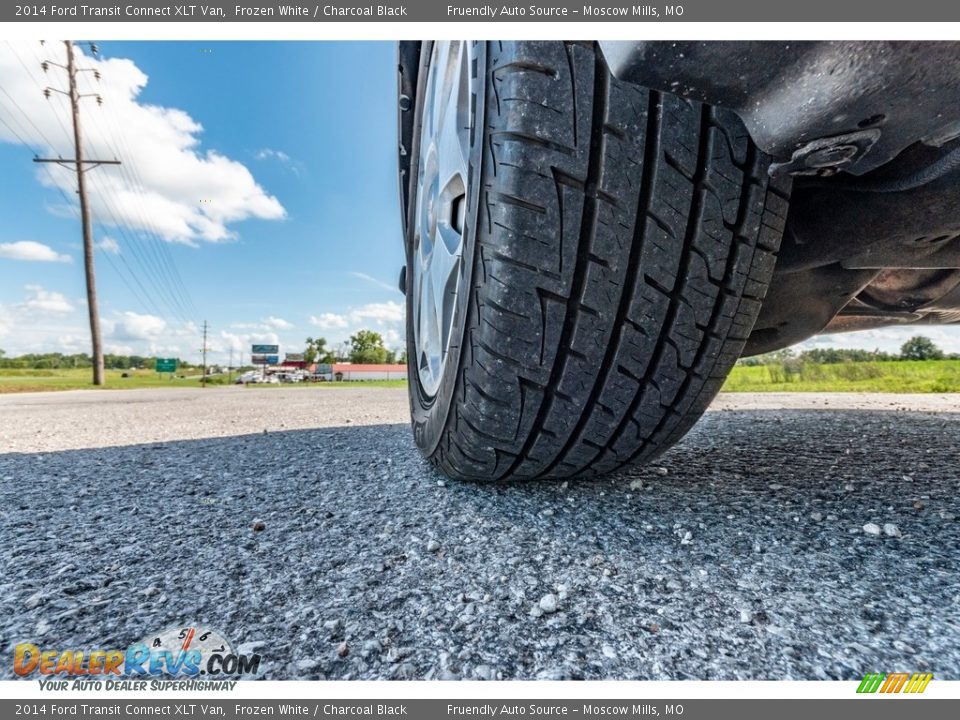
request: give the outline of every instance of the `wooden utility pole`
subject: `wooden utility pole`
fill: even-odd
[[[208,330],[207,321],[204,319],[203,330],[202,361],[203,368],[202,369],[202,387],[206,388],[207,378],[207,334]]]
[[[77,86],[77,75],[80,71],[76,68],[72,41],[64,41],[67,57],[67,65],[63,66],[49,61],[42,63],[45,72],[49,65],[56,65],[66,70],[68,76],[69,92],[47,87],[44,91],[45,96],[49,98],[51,92],[57,92],[68,96],[71,104],[75,155],[73,159],[55,158],[35,158],[34,162],[51,162],[65,166],[72,165],[76,172],[83,238],[84,267],[86,284],[88,314],[91,333],[93,368],[93,384],[99,386],[104,384],[104,362],[96,286],[92,222],[85,179],[85,171],[103,164],[120,164],[119,160],[88,160],[84,158],[79,106],[81,98],[91,96],[96,97],[99,104],[103,102],[99,95],[80,95]],[[94,74],[99,80],[99,73]]]
[[[66,47],[73,130],[75,147],[76,169],[83,238],[83,247],[88,313],[90,326],[93,358],[93,385],[104,385],[104,362],[96,286],[92,225],[87,195],[83,162],[83,149],[79,105],[79,93],[77,89],[73,43],[67,40]]]

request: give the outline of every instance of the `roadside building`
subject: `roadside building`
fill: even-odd
[[[338,363],[332,365],[332,377],[348,381],[375,380],[399,380],[407,378],[407,364],[366,364]]]

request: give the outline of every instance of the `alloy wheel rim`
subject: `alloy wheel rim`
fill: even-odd
[[[471,94],[470,45],[461,41],[434,42],[425,88],[418,167],[415,224],[413,230],[413,276],[412,301],[414,342],[419,380],[424,392],[432,398],[438,391],[449,354],[451,339],[460,292],[464,243],[463,237],[469,195],[469,162],[472,126],[470,114]]]

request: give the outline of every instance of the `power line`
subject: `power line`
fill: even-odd
[[[21,113],[28,123],[36,132],[50,150],[54,150],[56,145],[50,141],[46,135],[33,121],[30,117],[9,93],[4,87],[0,86],[0,90],[10,101],[17,110]]]
[[[178,298],[175,289],[171,287],[168,279],[163,277],[163,269],[150,254],[148,243],[142,247],[135,228],[126,220],[113,198],[114,193],[110,192],[101,184],[98,196],[111,222],[133,254],[135,259],[154,288],[157,294],[169,308],[182,321],[189,322],[184,304]],[[97,120],[97,127],[101,129],[101,133],[108,148],[118,155],[117,149],[108,139]],[[126,183],[130,184],[129,178],[124,171],[124,166],[120,164],[119,169]],[[132,192],[133,197],[138,198],[136,193]],[[96,119],[96,114],[88,115]]]
[[[165,268],[173,286],[177,288],[180,296],[189,313],[196,317],[200,315],[183,281],[176,264],[172,259],[167,242],[161,238],[155,224],[149,217],[149,213],[143,210],[142,203],[139,207],[144,224],[149,233],[148,239],[152,240],[155,253],[159,256],[161,265]],[[128,183],[143,193],[145,185],[141,176],[136,162],[130,162],[121,171],[127,178]],[[116,129],[117,143],[125,149],[127,158],[136,157],[130,150],[124,134],[115,117],[108,115],[110,121]]]
[[[143,268],[143,264],[137,256],[138,252],[135,246],[129,242],[125,227],[118,222],[109,204],[106,200],[106,196],[101,189],[100,196],[104,199],[103,208],[109,219],[114,226],[125,243],[133,252],[133,259],[139,263],[141,268]],[[149,300],[151,307],[150,312],[154,313],[160,316],[166,315],[160,309],[153,297],[127,262],[126,257],[126,253],[120,253],[119,258],[130,272],[135,281]],[[100,224],[101,232],[106,235],[102,221]],[[95,189],[94,185],[91,177],[91,187]]]
[[[33,74],[26,63],[24,62],[13,43],[7,40],[6,43],[23,69],[30,78],[38,87],[42,91],[44,84],[39,81]],[[54,116],[64,134],[68,146],[72,143],[71,134],[60,115],[55,113]],[[31,50],[38,67],[43,67],[43,62],[35,51]],[[63,99],[58,94],[58,98],[62,108]]]
[[[182,280],[178,280],[170,271],[172,259],[157,252],[156,247],[148,242],[144,245],[145,250],[140,249],[141,244],[136,231],[124,218],[118,207],[112,204],[113,193],[101,190],[98,195],[105,211],[126,245],[133,251],[133,258],[139,265],[158,295],[182,321],[189,323],[190,302],[184,300]],[[5,89],[0,88],[10,101],[36,133],[51,149],[56,146],[30,116]],[[121,257],[123,263],[154,309],[146,308],[147,303],[138,297],[145,308],[162,316],[167,313],[160,312],[151,296],[125,258]],[[115,156],[119,155],[116,145],[110,141],[109,133],[105,131],[96,114],[90,114],[103,137],[103,141]],[[29,77],[44,91],[13,45],[7,40],[8,45]],[[137,202],[141,196],[133,189],[134,184],[124,167],[120,165],[121,174],[131,190],[131,195]],[[34,54],[37,61],[47,72],[51,64],[60,67],[57,63],[42,61]],[[43,93],[50,99],[66,94],[47,90]],[[140,213],[143,225],[150,229],[139,202],[137,208]],[[10,128],[23,144],[30,145],[23,140],[22,135]],[[53,113],[61,127],[66,132],[58,113]],[[55,185],[59,185],[48,169],[47,175]],[[108,258],[111,265],[122,275],[114,262]],[[131,288],[131,283],[122,277],[127,286]],[[94,77],[99,78],[99,72],[94,70]],[[98,93],[91,93],[99,98]]]
[[[164,269],[163,262],[156,259],[156,252],[148,242],[144,244],[145,250],[141,250],[141,244],[137,232],[130,223],[126,221],[118,205],[113,203],[113,193],[100,190],[99,197],[113,224],[132,251],[136,260],[156,291],[158,297],[162,298],[172,312],[173,316],[178,316],[181,321],[188,322],[189,311],[179,292]],[[113,152],[115,157],[122,155],[118,150],[116,144],[110,141],[109,133],[105,132],[97,113],[92,113],[87,116],[93,119],[107,148]],[[125,167],[129,162],[129,150],[127,163],[119,166],[120,173],[130,190],[131,196],[139,202],[139,197]],[[100,79],[99,71],[94,70],[93,76],[96,80]],[[99,103],[100,93],[90,93],[98,97],[98,105],[103,106]],[[141,221],[146,225],[144,218],[141,212]]]
[[[115,131],[106,132],[103,125],[99,125],[99,118],[96,114],[92,116],[100,129],[106,144],[115,154],[126,156],[126,163],[119,169],[129,186],[139,192],[133,195],[139,201],[136,207],[143,228],[147,235],[147,247],[151,247],[153,253],[176,293],[178,299],[188,313],[198,318],[200,314],[189,293],[169,250],[169,243],[163,239],[149,213],[145,211],[141,198],[144,194],[145,184],[135,161],[136,155],[131,151],[124,132],[114,114],[107,113],[107,118]]]
[[[79,212],[51,172],[49,165],[43,163],[42,168],[46,173],[53,189],[58,192],[67,207],[71,210],[75,217],[79,217]],[[109,254],[105,254],[108,263],[128,288],[136,299],[147,312],[155,312],[150,309],[125,275],[113,261]],[[0,123],[7,127],[18,141],[22,145],[36,157],[39,155],[35,148],[15,129],[0,116]],[[131,278],[139,283],[135,274],[124,261]],[[99,226],[102,231],[104,228]]]
[[[138,253],[146,271],[153,274],[155,286],[167,297],[166,301],[172,311],[183,319],[188,319],[189,311],[170,275],[166,270],[154,246],[149,242],[141,242],[138,231],[133,224],[125,219],[117,204],[113,204],[113,209],[109,209],[111,201],[109,193],[103,193],[104,202],[118,227],[128,229],[133,237],[131,243],[135,242]],[[141,226],[145,226],[146,222],[143,212],[140,208],[139,195],[135,190],[130,192],[137,204],[136,208]],[[122,173],[128,186],[133,185],[126,173]]]
[[[2,115],[0,115],[0,122],[12,133],[19,143],[27,147],[35,156],[37,155],[36,151],[32,149],[31,145],[4,119]]]
[[[154,271],[150,268],[138,241],[134,239],[136,231],[121,217],[110,196],[101,184],[98,195],[101,200],[104,211],[127,247],[132,251],[132,255],[154,288],[157,295],[180,320],[187,321],[186,317],[179,310],[176,303],[168,291],[165,298],[163,291],[168,289],[162,279],[158,280]],[[157,315],[164,315],[165,313],[158,311]]]

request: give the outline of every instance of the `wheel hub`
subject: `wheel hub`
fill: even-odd
[[[413,252],[412,322],[418,374],[422,389],[432,398],[439,388],[449,351],[455,312],[458,304],[463,254],[463,236],[468,198],[471,125],[470,108],[471,79],[470,66],[470,44],[465,42],[438,42],[433,45],[424,98],[417,183],[416,220],[414,227]]]

